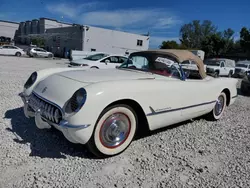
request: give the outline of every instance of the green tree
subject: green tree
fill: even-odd
[[[42,48],[45,46],[45,40],[42,38],[32,38],[31,40],[32,44]]]
[[[202,47],[202,43],[208,35],[209,36],[215,34],[217,31],[217,27],[214,26],[211,21],[207,20],[204,20],[202,23],[198,20],[193,20],[191,23],[185,24],[181,27],[180,32],[180,40],[182,44],[191,49],[198,49]]]
[[[221,32],[217,32],[217,33],[207,36],[202,42],[201,46],[202,46],[201,50],[205,51],[207,57],[208,56],[216,56],[220,55],[224,52],[224,48],[226,43],[226,41],[223,37],[222,33]]]
[[[163,41],[161,45],[160,44],[160,49],[178,49],[179,48],[179,44],[175,41],[173,40],[171,41]]]
[[[248,29],[245,27],[243,27],[240,32],[240,44],[242,48],[244,51],[245,52],[249,55],[250,53],[250,29]]]
[[[223,53],[228,53],[233,49],[234,45],[234,41],[233,36],[235,32],[230,28],[226,29],[228,30],[224,30],[223,35],[223,39],[225,44],[224,46]]]

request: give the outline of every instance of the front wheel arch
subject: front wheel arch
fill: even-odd
[[[131,99],[121,99],[123,100],[118,100],[114,102],[113,102],[105,107],[106,108],[107,108],[114,105],[119,104],[124,104],[129,106],[134,110],[138,117],[138,133],[141,133],[142,135],[147,134],[150,130],[148,121],[145,113],[143,109],[140,104],[136,101]]]
[[[226,104],[228,107],[231,101],[231,94],[229,90],[230,89],[225,88],[222,92],[224,92],[226,95]]]

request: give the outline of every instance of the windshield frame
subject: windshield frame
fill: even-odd
[[[162,54],[156,54],[158,55],[151,53],[139,52],[135,52],[131,54],[130,54],[127,60],[119,66],[115,68],[118,68],[116,69],[130,70],[134,70],[143,72],[147,72],[149,73],[158,75],[164,77],[172,78],[180,80],[185,80],[185,75],[179,62],[173,57],[168,55]],[[170,60],[174,61],[174,64],[179,66],[178,67],[179,77],[175,76],[165,76],[161,74],[155,72],[154,73],[152,68],[152,70],[148,69],[143,69],[135,67],[134,68],[130,68],[128,67],[129,63],[128,62],[132,59],[130,58],[138,56],[143,57],[147,59],[149,64],[155,63],[155,60],[153,60],[154,55],[155,56],[169,59]]]

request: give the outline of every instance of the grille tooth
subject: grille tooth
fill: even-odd
[[[58,123],[60,122],[62,118],[62,114],[59,108],[43,100],[42,100],[35,95],[33,94],[32,93],[30,101],[31,100],[35,102],[33,103],[37,106],[41,105],[41,110],[43,113],[41,114],[44,118],[53,122],[54,123]],[[57,114],[57,118],[53,117],[56,115],[54,114]],[[58,111],[57,112],[57,113],[54,112]]]
[[[51,115],[51,119],[54,123],[55,122],[54,117],[54,107],[52,105],[50,113]]]

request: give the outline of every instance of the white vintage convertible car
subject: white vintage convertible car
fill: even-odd
[[[137,131],[145,129],[154,130],[204,115],[212,120],[218,120],[222,115],[226,107],[234,103],[237,96],[236,84],[237,80],[233,78],[214,78],[206,75],[202,60],[186,50],[154,50],[148,51],[135,52],[130,55],[128,60],[119,67],[112,69],[95,69],[83,70],[76,68],[57,68],[38,71],[31,74],[24,86],[23,92],[19,94],[23,100],[24,104],[24,112],[27,117],[35,117],[36,126],[41,129],[50,128],[53,126],[61,131],[70,142],[77,143],[86,144],[90,151],[97,156],[104,157],[115,155],[120,153],[126,149],[134,138]],[[181,67],[181,63],[187,60],[191,60],[196,62],[200,76],[198,77],[188,77]]]

